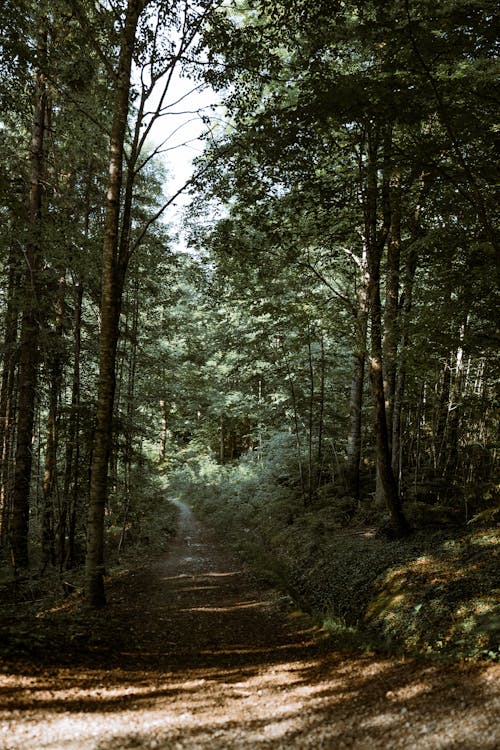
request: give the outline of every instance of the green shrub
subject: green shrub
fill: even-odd
[[[384,647],[473,658],[497,658],[499,641],[498,536],[493,530],[468,533],[439,529],[432,524],[404,540],[387,540],[364,522],[372,517],[364,502],[358,505],[330,484],[319,493],[312,507],[305,507],[298,488],[292,452],[278,458],[271,453],[260,460],[248,460],[229,466],[220,466],[208,456],[192,456],[169,477],[171,490],[209,518],[213,526],[224,530],[224,537],[260,578],[277,586],[292,596],[301,607],[322,617],[337,641],[341,630],[353,642],[353,628],[362,641],[366,638]]]

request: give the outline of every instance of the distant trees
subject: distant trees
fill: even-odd
[[[475,491],[471,474],[461,473],[457,447],[463,456],[471,449],[465,432],[457,431],[463,400],[463,346],[470,321],[468,300],[474,299],[494,331],[491,303],[497,288],[482,286],[479,275],[494,277],[498,235],[494,223],[494,177],[490,161],[495,151],[493,104],[487,81],[493,82],[495,45],[490,28],[494,7],[460,0],[437,9],[428,2],[314,3],[247,2],[225,8],[218,25],[210,30],[211,66],[205,75],[224,97],[231,127],[220,131],[213,150],[224,146],[228,153],[206,179],[205,192],[226,204],[231,223],[240,228],[222,243],[206,240],[223,259],[235,254],[245,264],[273,274],[268,255],[277,254],[283,259],[278,273],[289,287],[300,272],[304,290],[308,289],[307,277],[320,280],[340,311],[350,311],[353,360],[349,430],[344,430],[344,481],[347,492],[359,496],[362,453],[377,464],[377,495],[382,495],[398,535],[408,530],[401,503],[402,496],[423,496],[452,466],[459,496]],[[493,342],[479,353],[469,339],[469,368],[492,367],[486,388],[493,399],[495,350]],[[363,399],[364,361],[368,361],[372,391],[370,409]],[[481,287],[481,296],[466,289],[453,268]],[[451,356],[435,344],[453,340]],[[304,322],[301,329],[302,342],[307,343],[310,327]],[[371,410],[373,429],[359,418]],[[491,432],[482,449],[490,452],[494,437]],[[350,279],[345,274],[346,262],[352,265]],[[478,252],[482,260],[482,273],[477,264]],[[473,420],[484,421],[479,410]],[[312,431],[303,422],[301,432]]]
[[[148,257],[150,263],[162,264],[167,231],[153,227],[175,196],[164,197],[154,167],[165,144],[150,146],[147,140],[156,121],[173,111],[179,95],[169,90],[176,68],[195,62],[199,32],[215,3],[185,2],[172,9],[168,3],[137,0],[98,7],[81,0],[48,0],[36,5],[27,0],[16,10],[7,4],[2,16],[4,78],[1,95],[8,106],[1,125],[8,157],[2,177],[2,211],[8,228],[0,266],[8,285],[3,308],[2,392],[0,398],[2,436],[2,541],[16,572],[28,565],[28,536],[39,533],[41,568],[55,562],[62,567],[77,560],[76,535],[87,529],[87,599],[94,607],[104,603],[103,572],[104,511],[108,493],[108,465],[113,456],[117,432],[123,431],[126,508],[134,443],[134,404],[138,366],[141,280],[139,266],[134,265],[132,278],[127,277],[131,259]],[[120,337],[129,344],[126,369],[117,360]],[[115,418],[124,398],[127,404],[125,421]],[[13,184],[20,199],[12,199]],[[24,99],[13,92],[28,92]],[[115,398],[118,377],[118,404]]]

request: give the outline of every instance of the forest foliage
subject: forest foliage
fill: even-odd
[[[345,548],[344,592],[331,590],[328,601],[310,601],[314,608],[340,607],[353,575],[362,578],[364,549],[352,535],[342,547],[338,529],[379,529],[369,558],[379,574],[410,559],[425,533],[439,534],[440,545],[498,521],[498,193],[498,50],[494,2],[409,0],[369,1],[186,0],[174,4],[161,0],[26,0],[6,1],[0,12],[0,213],[1,217],[0,550],[6,578],[86,568],[84,588],[90,605],[105,604],[106,550],[144,542],[159,506],[148,501],[145,478],[166,470],[178,492],[196,493],[202,506],[232,519],[247,553],[265,555],[276,545],[275,568],[294,555],[301,561],[300,581],[322,578]],[[169,116],[185,106],[174,87],[178,70],[194,88],[213,90],[213,110],[203,114],[205,148],[184,188],[171,188],[168,178]],[[191,195],[180,240],[164,217],[183,189]],[[498,590],[487,571],[480,593],[493,609]],[[160,121],[165,131],[161,144],[151,136]],[[210,465],[219,489],[199,467]],[[247,531],[254,512],[256,529]]]

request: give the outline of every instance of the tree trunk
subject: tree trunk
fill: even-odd
[[[384,386],[389,443],[392,457],[392,431],[398,362],[399,326],[399,292],[401,248],[401,200],[399,179],[391,180],[390,198],[391,204],[390,209],[391,223],[387,246],[387,264],[384,318],[383,353],[384,359]]]
[[[385,404],[385,397],[382,366],[381,315],[379,280],[374,269],[370,281],[371,325],[371,348],[370,373],[375,414],[376,450],[378,471],[385,498],[386,505],[391,517],[395,532],[399,535],[407,534],[409,528],[401,507],[401,501],[392,467]]]
[[[368,288],[371,327],[370,332],[371,353],[370,362],[370,375],[374,405],[377,465],[386,505],[390,515],[395,534],[401,536],[409,532],[409,527],[403,512],[395,478],[392,469],[385,400],[383,366],[382,329],[382,311],[380,293],[380,268],[383,249],[390,229],[390,211],[388,191],[388,181],[385,175],[382,187],[382,206],[384,221],[380,232],[377,231],[378,163],[378,133],[370,132],[368,136],[368,157],[366,193],[366,233],[367,261],[369,277]]]
[[[434,443],[435,465],[439,472],[443,473],[446,460],[445,439],[449,412],[451,381],[451,368],[452,352],[444,363],[440,386],[438,384],[439,394],[436,413],[434,435]]]
[[[80,369],[81,347],[81,331],[83,292],[83,286],[80,282],[76,288],[73,334],[74,338],[73,359],[73,368],[71,394],[71,406],[66,444],[65,471],[63,489],[63,498],[58,530],[58,547],[59,565],[61,570],[65,567],[72,568],[75,562],[75,543],[74,532],[78,486],[80,414]]]
[[[7,293],[7,307],[5,317],[4,357],[0,393],[0,456],[1,462],[0,485],[0,548],[6,544],[9,533],[9,525],[12,509],[11,464],[12,454],[15,438],[14,398],[15,391],[17,356],[16,348],[18,328],[18,306],[15,292],[19,278],[19,273],[16,265],[13,248],[11,249],[9,261],[9,277]]]
[[[357,302],[355,327],[355,344],[353,356],[353,364],[350,393],[349,416],[349,432],[347,446],[346,489],[353,498],[360,499],[360,474],[362,435],[362,410],[365,373],[367,326],[369,313],[367,292],[368,286],[368,280],[366,262],[366,243],[359,261],[360,277],[357,292]]]
[[[283,353],[283,357],[290,386],[290,391],[291,395],[294,419],[295,437],[295,442],[297,455],[298,467],[302,499],[304,506],[306,503],[306,498],[304,474],[302,459],[302,449],[299,426],[299,417],[295,389],[291,369],[286,352],[284,340],[281,342]]]
[[[16,447],[10,535],[12,561],[15,569],[28,566],[28,540],[30,484],[32,464],[32,448],[39,353],[39,336],[42,323],[40,310],[41,298],[41,227],[46,163],[45,138],[47,99],[45,76],[40,66],[36,76],[33,122],[31,144],[29,210],[30,240],[26,246],[25,260],[26,266],[19,354],[19,375],[17,413],[17,443]],[[37,46],[39,60],[43,63],[47,55],[47,21],[42,12],[38,31]]]
[[[455,476],[458,469],[458,462],[459,454],[458,449],[462,407],[462,398],[464,371],[464,364],[463,359],[464,355],[463,344],[468,321],[468,316],[460,329],[459,338],[459,344],[456,351],[453,385],[449,407],[448,423],[446,433],[446,462],[444,466],[444,473],[448,480],[452,481]]]
[[[311,504],[314,496],[316,480],[315,479],[315,469],[313,459],[313,437],[314,415],[315,389],[315,379],[314,366],[312,352],[311,331],[309,326],[308,335],[308,358],[309,380],[309,398],[308,431],[308,471],[307,494],[307,505]]]
[[[112,435],[112,423],[115,387],[115,366],[123,285],[128,259],[117,257],[120,243],[120,201],[122,181],[125,137],[128,113],[132,61],[137,25],[144,4],[143,0],[129,0],[122,34],[110,142],[110,157],[103,253],[101,308],[101,327],[99,345],[99,373],[97,407],[90,482],[89,512],[87,530],[86,579],[85,587],[86,599],[90,606],[101,607],[106,603],[104,588],[104,516],[107,493],[107,477]],[[129,235],[129,227],[122,224],[121,229],[122,238]]]
[[[323,456],[323,445],[324,423],[325,399],[326,365],[325,351],[324,332],[321,330],[320,339],[320,372],[319,395],[318,435],[317,456],[317,466],[320,477],[322,472]]]
[[[166,451],[168,431],[168,411],[167,402],[163,398],[160,402],[161,428],[160,435],[160,439],[159,450],[158,454],[160,462],[164,461],[166,456]]]
[[[135,406],[135,387],[137,356],[137,348],[139,317],[139,280],[138,275],[134,278],[132,306],[132,323],[129,331],[130,349],[127,358],[128,362],[126,416],[124,431],[125,442],[124,451],[124,488],[123,497],[124,503],[122,529],[118,550],[121,551],[125,541],[126,530],[130,512],[132,496],[132,471],[134,440]]]
[[[401,486],[402,463],[401,459],[402,445],[401,439],[402,423],[403,400],[405,391],[407,370],[407,352],[409,345],[409,334],[408,330],[412,305],[413,293],[413,285],[417,264],[417,253],[410,248],[407,256],[404,282],[400,305],[401,309],[400,316],[400,329],[401,333],[400,342],[399,370],[397,376],[394,399],[392,426],[392,469],[400,492]]]
[[[221,465],[224,465],[226,460],[226,450],[225,452],[226,434],[224,414],[220,414],[220,423],[219,446],[219,461]]]
[[[401,245],[401,217],[400,180],[398,176],[392,176],[387,164],[391,157],[392,149],[392,132],[389,127],[385,133],[384,144],[384,173],[382,190],[383,196],[383,206],[385,230],[387,231],[387,250],[382,344],[383,358],[383,375],[385,402],[385,407],[391,466],[393,466],[392,440],[394,404],[397,376],[398,359],[399,317],[399,288]],[[383,505],[385,496],[380,469],[377,465],[375,500],[377,504]]]
[[[56,557],[55,550],[55,526],[54,499],[57,483],[57,455],[59,440],[59,407],[62,383],[63,367],[61,345],[62,338],[66,280],[63,273],[59,280],[59,293],[56,308],[56,317],[53,335],[53,349],[46,354],[49,361],[49,397],[45,449],[45,460],[43,484],[42,539],[42,549],[41,562],[43,571],[50,560],[54,566]]]

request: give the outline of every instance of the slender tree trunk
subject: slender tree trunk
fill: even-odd
[[[318,434],[317,439],[318,443],[317,448],[317,462],[318,470],[321,474],[322,470],[323,456],[324,413],[325,409],[325,391],[326,369],[325,351],[324,332],[321,330],[320,341],[320,373],[319,396]]]
[[[16,376],[17,355],[16,348],[18,329],[18,321],[19,311],[15,291],[17,287],[19,276],[13,249],[11,249],[9,261],[9,277],[7,293],[7,307],[5,317],[4,357],[0,391],[0,456],[1,460],[0,483],[0,548],[6,544],[9,533],[9,523],[12,509],[11,464],[12,450],[15,438],[14,400]]]
[[[464,354],[463,345],[468,319],[468,317],[460,329],[459,342],[455,358],[455,367],[451,397],[449,408],[448,426],[446,434],[446,449],[447,453],[444,471],[446,476],[450,481],[455,477],[458,467],[458,451],[460,427],[462,409],[461,405],[462,397],[464,374]]]
[[[355,344],[353,356],[353,364],[351,381],[349,411],[349,432],[347,446],[346,489],[353,498],[360,499],[360,473],[362,438],[362,413],[366,355],[368,316],[369,318],[368,299],[368,278],[366,248],[366,242],[359,262],[360,276],[357,288],[357,303],[355,327]]]
[[[42,260],[41,255],[41,227],[46,161],[45,148],[47,96],[45,76],[40,66],[36,76],[33,123],[31,143],[29,211],[30,239],[25,251],[26,280],[24,294],[19,353],[19,372],[17,414],[17,444],[16,448],[10,534],[12,561],[15,569],[28,566],[28,538],[30,485],[32,462],[32,448],[39,353],[39,336],[41,323],[41,285],[40,272]],[[37,51],[42,65],[47,55],[47,22],[42,9],[37,42]]]
[[[167,403],[163,398],[160,402],[161,428],[160,435],[159,454],[159,460],[160,462],[164,460],[166,456],[166,452],[168,429],[168,412]]]
[[[80,282],[76,288],[73,333],[74,338],[72,383],[71,392],[71,404],[66,445],[65,468],[63,487],[63,496],[57,536],[59,564],[60,568],[73,566],[75,561],[75,544],[74,533],[70,534],[72,514],[76,508],[76,499],[78,492],[78,484],[77,480],[79,457],[80,405],[80,369],[81,347],[81,329],[83,294],[83,286]]]
[[[99,607],[105,605],[104,578],[104,517],[107,492],[107,477],[112,435],[112,423],[115,387],[115,366],[124,275],[127,267],[127,259],[117,257],[120,241],[120,200],[122,181],[125,137],[128,114],[131,70],[137,24],[144,5],[143,0],[129,0],[122,35],[115,94],[113,119],[111,131],[109,172],[104,239],[101,308],[101,326],[99,346],[99,373],[97,407],[90,484],[89,510],[87,532],[86,579],[86,600],[90,606]],[[122,238],[129,235],[129,226],[121,225]]]
[[[415,448],[415,455],[414,459],[415,463],[414,474],[414,485],[416,486],[420,480],[421,454],[422,456],[421,447],[421,442],[422,427],[425,421],[425,404],[426,398],[425,394],[426,390],[425,386],[425,382],[422,382],[420,389],[420,393],[416,407],[415,426],[416,435]]]
[[[53,350],[47,353],[49,373],[49,398],[45,450],[45,462],[43,484],[42,537],[42,550],[41,561],[43,570],[50,561],[54,566],[56,561],[55,540],[55,523],[54,502],[57,486],[57,455],[59,440],[59,408],[61,393],[63,370],[63,366],[61,345],[62,339],[66,281],[65,275],[61,274],[59,281],[59,292],[56,307],[56,317],[53,338]]]
[[[392,457],[392,431],[398,364],[398,347],[400,334],[399,317],[400,310],[399,303],[400,270],[401,254],[401,203],[399,178],[391,181],[390,197],[391,205],[390,209],[391,223],[387,246],[387,262],[383,344],[384,370],[384,387],[386,406],[386,414],[391,452]]]
[[[263,383],[262,379],[259,379],[258,384],[257,396],[259,408],[258,436],[258,448],[257,459],[260,461],[263,457],[263,433],[262,414],[261,409],[263,401]]]
[[[379,279],[374,271],[370,281],[371,321],[371,349],[370,372],[375,414],[376,442],[377,452],[377,464],[388,510],[391,516],[395,531],[398,535],[408,533],[408,525],[403,513],[397,485],[392,468],[385,405],[385,397],[382,368],[381,317]]]
[[[366,198],[366,237],[368,270],[369,274],[368,295],[370,307],[370,340],[371,344],[370,375],[374,405],[377,465],[387,508],[390,514],[395,533],[400,536],[408,533],[409,527],[403,512],[396,481],[392,470],[384,387],[382,333],[382,311],[380,293],[380,270],[382,253],[390,228],[390,208],[387,204],[388,198],[388,182],[385,176],[382,188],[382,208],[384,216],[384,224],[379,234],[377,230],[378,190],[378,134],[372,131],[368,136],[368,156]]]
[[[74,280],[73,360],[70,413],[67,430],[63,492],[59,522],[57,532],[57,545],[59,566],[61,571],[65,568],[73,568],[76,559],[75,540],[76,518],[79,493],[79,484],[78,480],[79,470],[80,440],[80,374],[82,312],[84,291],[83,282]],[[91,207],[91,189],[92,159],[90,159],[87,177],[85,195],[84,236],[88,241],[90,227]]]
[[[124,545],[132,498],[131,489],[132,474],[134,425],[135,419],[135,389],[139,312],[139,279],[137,275],[134,280],[132,307],[132,323],[129,331],[130,349],[127,359],[128,363],[127,397],[126,410],[124,461],[124,505],[122,527],[118,548],[119,552]]]
[[[307,504],[311,505],[315,489],[315,471],[313,459],[313,438],[314,416],[315,388],[315,377],[312,351],[311,332],[309,327],[308,336],[308,356],[309,378],[309,403],[308,426],[308,472],[307,495]]]
[[[401,215],[400,180],[398,176],[393,176],[384,168],[384,174],[383,183],[384,221],[387,231],[387,248],[382,347],[383,355],[383,372],[385,403],[389,449],[391,456],[391,466],[395,465],[392,444],[394,404],[398,366],[399,322],[399,289],[401,246]],[[385,495],[379,466],[377,466],[375,499],[377,504],[383,505]],[[392,131],[389,127],[385,135],[384,144],[384,161],[390,159],[392,151]]]
[[[451,378],[451,365],[452,353],[444,363],[440,385],[438,385],[439,391],[439,396],[437,406],[437,413],[435,422],[434,441],[435,465],[439,472],[443,474],[446,461],[445,439],[447,428],[450,400]]]
[[[407,352],[409,345],[409,326],[413,295],[413,285],[417,264],[417,256],[415,251],[410,248],[407,255],[404,285],[400,304],[401,308],[400,316],[401,326],[399,368],[394,395],[394,400],[392,426],[392,469],[398,485],[398,490],[401,491],[402,467],[401,455],[402,451],[401,433],[402,429],[402,414],[407,372]]]
[[[290,386],[294,419],[295,436],[295,440],[297,456],[299,475],[301,490],[301,494],[304,505],[306,504],[306,497],[303,465],[302,460],[302,446],[300,436],[299,423],[299,419],[295,389],[290,365],[286,351],[284,341],[282,341],[283,358]]]
[[[225,423],[224,414],[220,414],[220,423],[219,446],[219,461],[221,465],[224,465],[226,460],[226,452],[225,448],[226,438],[226,428]]]

